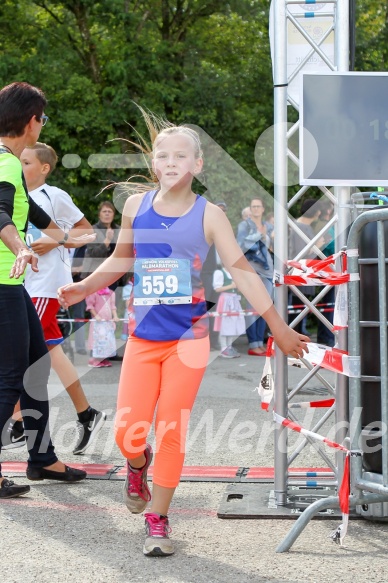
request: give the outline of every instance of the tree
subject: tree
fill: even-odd
[[[134,130],[144,133],[145,128],[135,102],[177,123],[191,123],[201,127],[256,179],[260,176],[254,161],[255,142],[262,132],[272,124],[272,79],[268,37],[268,3],[263,0],[234,0],[226,3],[220,0],[51,0],[4,0],[0,7],[0,22],[3,32],[0,42],[0,81],[4,85],[14,80],[26,80],[43,88],[50,100],[47,110],[50,120],[41,138],[52,145],[62,157],[66,155],[67,167],[60,163],[53,176],[53,181],[70,192],[83,210],[92,219],[98,202],[97,193],[110,181],[122,180],[139,169],[121,170],[114,168],[93,169],[88,163],[90,154],[126,152],[127,144],[114,138],[135,138]],[[228,198],[232,220],[238,220],[241,208],[252,195],[231,169],[217,173],[217,184],[210,195]],[[19,40],[17,48],[14,42],[15,37]]]

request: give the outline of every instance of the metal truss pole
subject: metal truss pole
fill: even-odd
[[[335,48],[335,64],[339,72],[345,72],[349,70],[349,0],[338,0],[336,15]],[[342,443],[347,436],[348,431],[345,425],[349,417],[348,406],[348,379],[343,375],[338,374],[336,381],[336,412],[335,416],[336,426],[335,439],[338,443]],[[345,246],[347,239],[348,229],[350,222],[350,211],[349,207],[350,197],[350,188],[345,186],[334,187],[334,192],[337,202],[337,209],[338,219],[336,233],[336,252]],[[336,455],[336,462],[338,479],[340,480],[343,473],[344,456],[339,451]],[[347,330],[343,330],[339,332],[339,348],[347,350]]]
[[[333,25],[317,44],[304,30],[296,16],[288,11],[288,5],[301,5],[304,1],[290,0],[273,0],[274,36],[274,141],[275,223],[276,227],[275,248],[275,270],[283,274],[288,256],[288,208],[302,196],[308,188],[304,187],[288,202],[287,178],[288,174],[288,156],[297,164],[297,158],[288,147],[288,139],[294,130],[287,132],[287,102],[298,109],[298,105],[288,93],[288,85],[315,52],[332,70],[345,71],[349,70],[349,0],[329,0],[325,3],[334,7]],[[292,458],[288,459],[287,429],[282,426],[275,426],[275,487],[276,504],[283,505],[287,504],[288,466]],[[350,191],[347,187],[335,188],[335,197],[326,187],[320,187],[324,195],[336,204],[337,221],[336,238],[338,248],[342,248],[346,242],[347,228],[349,224],[347,209]],[[275,411],[284,418],[290,416],[288,401],[288,382],[287,359],[277,351],[275,362]],[[287,64],[287,29],[289,19],[312,48],[288,79]],[[346,378],[337,374],[336,415],[336,427],[340,427],[336,435],[336,441],[341,443],[346,436],[346,430],[343,421],[348,419],[347,385]],[[275,289],[275,306],[285,320],[287,317],[288,291],[285,285]],[[330,60],[322,49],[322,42],[334,30],[335,42],[334,62]],[[322,316],[301,293],[303,302],[322,320]],[[342,476],[342,458],[337,458],[337,476]],[[346,349],[346,334],[339,338],[339,346]],[[305,5],[315,5],[314,1],[310,0]],[[329,16],[329,13],[320,12],[319,15]],[[315,253],[322,254],[315,246]],[[311,251],[311,244],[305,247]],[[297,288],[295,292],[299,296],[300,292]],[[301,313],[299,320],[303,317]]]
[[[284,266],[288,256],[288,216],[287,204],[288,198],[287,179],[288,169],[287,146],[287,41],[286,0],[276,0],[274,6],[275,35],[274,40],[274,133],[274,190],[275,196],[274,217],[275,225],[280,225],[276,229],[276,236],[274,242],[275,269],[284,274]],[[275,426],[275,441],[274,464],[275,470],[274,487],[277,505],[285,505],[287,501],[287,472],[288,468],[287,451],[287,431],[285,427],[279,425]],[[275,364],[276,389],[275,394],[275,410],[281,415],[286,417],[288,408],[287,397],[288,379],[287,359],[279,350],[276,351]],[[288,291],[285,285],[276,289],[275,298],[275,305],[282,318],[287,319]]]

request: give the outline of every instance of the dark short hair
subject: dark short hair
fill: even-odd
[[[0,137],[18,137],[23,135],[25,129],[31,118],[35,116],[38,122],[40,120],[47,102],[46,98],[42,90],[25,82],[15,82],[4,87],[0,91]]]
[[[264,209],[265,207],[265,203],[263,199],[258,196],[257,197],[253,197],[250,202],[250,206],[252,206],[252,203],[257,200],[261,202]]]
[[[320,207],[322,214],[325,214],[330,211],[330,212],[333,210],[334,204],[331,200],[321,200],[320,203]]]
[[[107,207],[110,208],[115,214],[116,210],[114,204],[110,201],[106,200],[106,201],[101,202],[98,207],[98,212],[100,212],[103,207]]]
[[[307,218],[313,218],[319,209],[320,211],[320,206],[319,201],[318,201],[314,199],[307,199],[302,203],[301,210],[301,215]]]

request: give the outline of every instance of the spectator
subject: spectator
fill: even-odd
[[[270,224],[274,229],[274,214],[273,212],[269,212],[266,216],[265,222],[267,223],[265,224]]]
[[[83,454],[97,436],[107,417],[105,412],[96,410],[90,406],[84,392],[76,369],[63,350],[61,345],[63,337],[56,318],[60,306],[57,299],[57,288],[72,282],[69,252],[51,238],[43,235],[33,224],[29,223],[27,235],[31,247],[39,256],[39,272],[34,272],[28,265],[25,278],[25,287],[33,302],[38,314],[51,360],[51,364],[69,395],[76,410],[78,419],[77,423],[78,437],[73,454]],[[57,155],[53,148],[43,143],[37,142],[35,146],[24,149],[21,156],[21,162],[29,194],[33,201],[49,215],[53,221],[65,230],[70,230],[73,235],[82,232],[92,232],[92,227],[83,214],[73,202],[68,193],[45,182],[57,164]]]
[[[265,209],[263,201],[259,197],[251,200],[250,209],[251,217],[239,223],[237,235],[237,242],[244,253],[250,264],[260,277],[267,291],[271,298],[273,293],[273,263],[271,255],[269,251],[272,230],[271,226],[263,221],[263,217]],[[264,345],[264,339],[266,323],[263,317],[252,316],[247,316],[247,333],[249,345],[248,354],[254,356],[264,356],[266,352]],[[252,310],[252,304],[247,304],[248,310]]]
[[[115,248],[120,227],[114,222],[115,208],[111,201],[103,201],[98,208],[98,215],[99,219],[97,223],[92,226],[96,234],[96,239],[94,243],[87,246],[83,265],[84,269],[80,278],[83,279],[96,270],[98,266],[102,264],[107,257],[111,256]],[[108,287],[113,290],[117,288],[119,282],[116,282]]]
[[[115,293],[109,287],[105,287],[86,297],[86,306],[95,322],[91,322],[90,326],[88,347],[92,352],[92,356],[89,362],[89,367],[99,368],[112,366],[107,358],[116,355],[115,322],[119,322],[115,302]]]
[[[239,352],[232,346],[237,337],[245,332],[245,322],[240,302],[241,296],[237,294],[237,289],[233,280],[229,272],[223,266],[214,272],[213,281],[213,286],[216,293],[220,294],[217,304],[216,312],[240,312],[240,315],[233,315],[223,314],[215,318],[214,329],[220,333],[221,357],[228,358],[236,358],[240,357]]]
[[[241,213],[241,217],[243,221],[251,217],[251,213],[249,205],[248,207],[243,208]]]

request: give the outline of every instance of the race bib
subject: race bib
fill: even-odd
[[[134,291],[134,305],[183,304],[187,304],[192,303],[192,293],[190,260],[186,259],[178,259],[166,258],[150,259],[136,259],[135,264]]]
[[[25,239],[26,241],[26,245],[30,247],[33,242],[42,237],[42,235],[41,231],[32,224],[33,223],[28,222],[28,227]]]

